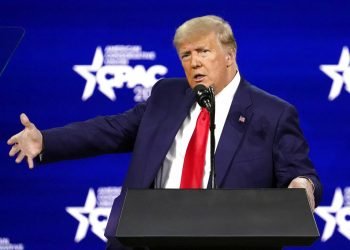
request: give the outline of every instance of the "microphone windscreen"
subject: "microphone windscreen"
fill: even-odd
[[[196,98],[197,101],[200,106],[203,107],[207,108],[209,111],[211,108],[211,95],[209,89],[205,86],[201,84],[199,84],[195,86],[193,90],[195,92]]]

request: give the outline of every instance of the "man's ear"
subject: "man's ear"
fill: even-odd
[[[233,65],[236,60],[236,53],[235,49],[232,48],[228,48],[227,51],[225,59],[226,59],[226,66],[229,67]]]

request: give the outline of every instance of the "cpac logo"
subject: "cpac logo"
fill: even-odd
[[[326,223],[324,229],[321,239],[322,243],[328,240],[333,236],[336,227],[339,233],[340,233],[350,241],[350,222],[347,218],[350,214],[350,187],[345,188],[343,195],[341,188],[338,187],[335,191],[333,198],[332,204],[329,206],[320,206],[315,209],[315,213],[323,219]]]
[[[114,198],[120,195],[121,187],[100,187],[97,191],[97,196],[96,196],[93,188],[90,188],[86,199],[85,205],[82,207],[66,207],[66,211],[79,222],[74,241],[78,243],[85,238],[89,228],[91,225],[91,231],[102,240],[105,241],[104,233],[107,223],[108,218]],[[103,218],[101,221],[101,217]]]
[[[333,81],[331,89],[328,98],[331,101],[338,97],[341,92],[342,88],[345,83],[345,89],[349,94],[350,92],[350,55],[348,47],[343,47],[341,55],[339,61],[338,65],[320,65],[320,70],[330,77]]]
[[[167,73],[168,69],[162,65],[153,65],[147,69],[142,65],[136,65],[133,67],[129,65],[130,60],[155,60],[156,55],[154,51],[142,51],[142,47],[138,45],[112,45],[105,48],[105,54],[103,54],[101,46],[96,48],[95,54],[91,65],[74,65],[73,70],[83,77],[87,81],[83,92],[82,99],[84,101],[88,100],[94,93],[96,86],[98,86],[98,90],[112,101],[115,101],[117,98],[113,88],[123,88],[124,86],[128,88],[133,88],[135,94],[134,101],[137,102],[145,101],[149,96],[151,88],[154,84],[157,81]]]

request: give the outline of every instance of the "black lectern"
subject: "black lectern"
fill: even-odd
[[[254,249],[279,248],[283,246],[310,245],[320,236],[307,200],[305,189],[239,189],[237,190],[128,190],[117,229],[116,236],[124,245],[138,247],[146,246],[151,248],[200,249]]]

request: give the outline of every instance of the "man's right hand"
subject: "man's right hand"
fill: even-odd
[[[10,156],[14,156],[17,155],[16,159],[16,163],[20,163],[26,157],[29,168],[33,168],[34,164],[33,159],[41,153],[43,149],[43,137],[41,133],[34,124],[30,122],[29,118],[23,113],[19,117],[24,128],[21,132],[11,137],[7,142],[8,145],[13,145],[9,153]]]

